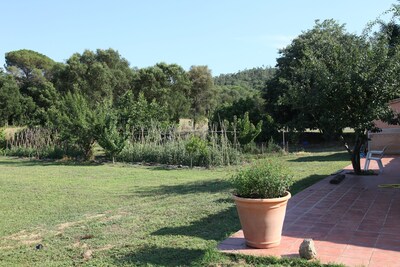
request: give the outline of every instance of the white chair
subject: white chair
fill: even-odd
[[[387,146],[386,146],[381,150],[372,150],[367,152],[366,159],[364,169],[366,172],[369,168],[370,162],[371,160],[375,160],[377,163],[379,167],[379,172],[382,173],[383,171],[383,167],[382,160],[381,160],[383,156]]]

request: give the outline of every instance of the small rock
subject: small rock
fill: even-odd
[[[93,254],[92,250],[88,250],[84,252],[83,255],[82,255],[85,260],[90,260],[92,257],[92,252]]]
[[[308,260],[315,258],[316,258],[317,254],[316,247],[315,249],[314,241],[311,239],[304,239],[299,248],[299,253],[301,258],[304,258]]]

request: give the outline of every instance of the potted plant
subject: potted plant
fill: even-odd
[[[258,248],[270,248],[278,246],[280,243],[287,203],[291,196],[288,190],[293,183],[292,176],[288,174],[285,168],[276,160],[266,159],[252,164],[248,167],[239,171],[231,177],[231,183],[234,189],[233,195],[246,242],[247,246]]]

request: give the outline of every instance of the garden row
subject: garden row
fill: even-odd
[[[99,147],[104,150],[106,159],[114,161],[127,162],[141,162],[193,166],[221,166],[240,163],[243,152],[252,151],[259,151],[254,143],[244,146],[236,141],[231,141],[232,134],[226,131],[206,131],[199,133],[181,131],[175,127],[165,128],[158,124],[154,124],[149,128],[132,129],[129,133],[122,133],[114,128],[114,132],[108,131],[110,128],[93,127],[98,131],[91,131],[94,136],[85,139],[83,133],[74,135],[66,138],[66,132],[48,128],[22,128],[12,133],[6,134],[6,129],[0,130],[0,140],[1,154],[8,156],[13,156],[43,159],[59,159],[66,158],[83,160],[93,158],[95,149]],[[263,148],[263,152],[280,152],[281,150],[272,140]],[[94,140],[87,144],[83,140]],[[76,133],[82,132],[76,129]],[[102,154],[97,152],[98,156]]]

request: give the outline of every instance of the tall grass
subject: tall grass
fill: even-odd
[[[46,158],[61,158],[65,153],[63,148],[63,144],[59,140],[57,131],[52,130],[45,128],[37,127],[32,128],[24,128],[16,132],[5,139],[4,145],[2,153],[3,155],[35,158],[39,159]]]
[[[124,149],[116,158],[120,162],[144,162],[176,165],[213,166],[221,166],[239,163],[241,153],[236,145],[232,145],[228,139],[225,131],[218,131],[215,129],[208,132],[182,132],[173,127],[166,128],[154,123],[150,128],[144,128],[132,129],[129,139]],[[72,145],[61,141],[57,131],[45,128],[24,128],[5,139],[1,154],[9,156],[15,156],[41,159],[45,158],[58,159],[65,157],[78,158],[82,155],[78,149]]]
[[[4,146],[3,154],[9,156],[14,156],[36,158],[43,158],[54,157],[59,154],[58,149],[59,145],[56,137],[57,133],[48,129],[44,128],[25,128],[17,131],[5,139]]]
[[[127,162],[149,162],[165,164],[205,166],[219,166],[235,164],[240,160],[240,151],[232,145],[224,132],[213,130],[206,132],[182,132],[172,128],[166,130],[154,125],[147,130],[143,129],[134,130],[132,136],[127,145],[117,158],[117,160]],[[194,135],[197,138],[193,139]],[[195,144],[192,142],[198,142]]]

